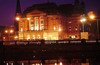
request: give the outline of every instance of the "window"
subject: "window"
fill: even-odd
[[[72,21],[68,22],[71,23],[71,22]]]
[[[43,30],[44,28],[44,18],[42,17],[40,17],[40,30]]]
[[[54,25],[54,30],[56,30],[56,27]]]
[[[78,30],[76,26],[75,29],[76,30]]]
[[[31,30],[34,30],[34,23],[32,19],[30,22],[30,26]]]
[[[30,35],[27,35],[27,40],[30,40]]]
[[[69,27],[70,32],[71,31],[71,27]]]
[[[23,32],[23,28],[21,28],[21,32]]]
[[[33,26],[32,28],[31,26],[31,30],[34,30]]]
[[[32,35],[32,39],[35,39],[35,35]]]
[[[38,18],[39,17],[35,17],[35,30],[39,30]]]
[[[56,40],[56,37],[54,37],[54,40]]]
[[[71,36],[72,40],[73,39],[77,38],[75,36]]]
[[[38,34],[37,39],[40,39],[40,35],[39,36]]]
[[[44,20],[42,18],[40,26],[40,30],[43,30],[44,28]]]

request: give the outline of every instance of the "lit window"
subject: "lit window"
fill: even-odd
[[[59,28],[59,31],[61,31],[61,28]]]
[[[44,25],[44,21],[42,19],[41,24],[42,25]]]
[[[54,30],[56,30],[56,27],[54,25]]]
[[[21,28],[21,32],[23,32],[23,28]]]
[[[27,35],[27,40],[30,40],[30,35]]]
[[[56,37],[54,37],[54,40],[56,40]]]
[[[47,37],[44,37],[45,40],[47,40]]]
[[[17,36],[13,37],[16,39],[19,37]]]
[[[30,18],[27,18],[27,20],[30,20]]]
[[[5,30],[5,33],[8,33],[8,30]]]
[[[40,35],[39,36],[38,34],[37,39],[40,39]]]
[[[39,17],[35,17],[35,30],[39,30],[38,18]]]
[[[40,30],[43,30],[44,28],[44,19],[41,19]]]
[[[33,34],[32,39],[35,39],[35,35],[34,36]]]
[[[30,22],[30,29],[33,30],[34,30],[34,23],[32,19]]]
[[[78,30],[76,26],[75,29],[76,30]]]
[[[33,30],[33,27],[31,27],[31,30]]]
[[[71,23],[71,22],[72,21],[68,22]]]
[[[71,36],[72,39],[75,39],[75,36]]]

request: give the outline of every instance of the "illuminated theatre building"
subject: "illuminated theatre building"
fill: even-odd
[[[36,39],[40,39],[51,40],[55,40],[62,39],[66,38],[66,33],[62,30],[66,29],[64,27],[66,23],[65,22],[63,19],[64,17],[58,14],[54,15],[50,14],[52,15],[48,15],[48,14],[38,10],[35,10],[27,14],[25,18],[21,18],[19,24],[19,39],[30,39],[30,40],[34,39],[32,40]]]
[[[71,5],[64,5],[58,6],[54,3],[50,3],[38,4],[32,6],[26,9],[23,14],[19,13],[17,13],[16,18],[17,21],[19,25],[19,40],[36,40],[40,39],[51,40],[55,40],[70,39],[80,39],[80,25],[79,21],[80,15],[78,11],[78,14],[76,10],[74,12],[72,15],[73,10],[72,12],[72,7],[74,10],[76,6],[76,9],[77,9],[79,3],[78,0],[75,0],[75,4],[74,6],[70,4]],[[66,7],[68,8],[68,6],[71,7],[68,11],[68,9],[62,10],[61,8]],[[69,14],[70,10],[71,11],[71,12],[70,14]],[[69,15],[70,16],[67,16],[65,15]],[[67,10],[67,14],[66,12]]]

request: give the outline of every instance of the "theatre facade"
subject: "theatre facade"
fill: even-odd
[[[23,14],[21,13],[17,13],[16,17],[17,23],[18,21],[19,35],[19,40],[37,40],[41,39],[50,40],[56,40],[71,39],[80,39],[80,20],[79,22],[80,17],[80,13],[75,13],[71,14],[68,16],[64,15],[64,13],[61,13],[64,11],[61,11],[59,7],[56,4],[52,3],[48,3],[44,4],[38,4],[26,9]],[[64,10],[67,11],[67,10],[68,9]],[[74,5],[73,8],[74,10]],[[45,6],[46,5],[48,6]]]

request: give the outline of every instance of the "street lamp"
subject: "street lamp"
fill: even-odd
[[[11,29],[12,30],[5,30],[5,33],[8,33],[8,39],[10,42],[10,34],[11,34],[15,31]]]
[[[18,17],[16,17],[17,22],[20,18]]]
[[[95,20],[95,14],[94,16],[93,14],[88,17],[93,20],[94,18]]]
[[[97,28],[96,39],[99,39],[99,26],[98,28],[99,24],[98,26],[99,23],[98,23],[100,19],[95,19],[95,15],[93,14],[88,16],[90,17],[89,18],[93,20],[96,20],[97,22]]]
[[[15,36],[14,39],[17,40],[18,40],[18,36]]]
[[[82,25],[83,29],[83,33],[84,31],[84,23],[86,22],[86,18],[84,17],[85,18],[81,18],[81,19],[80,22],[81,20],[83,27]]]

